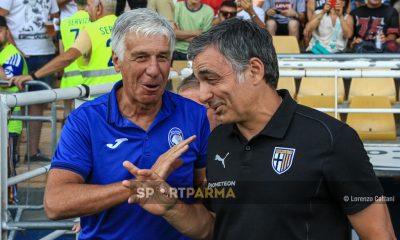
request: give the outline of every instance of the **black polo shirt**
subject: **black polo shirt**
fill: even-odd
[[[207,176],[209,189],[218,190],[218,194],[206,199],[206,206],[216,214],[216,223],[214,231],[214,239],[294,239],[315,240],[326,239],[339,240],[348,238],[348,221],[346,215],[356,213],[364,209],[383,193],[362,143],[355,131],[345,124],[323,113],[296,103],[290,96],[288,91],[277,91],[283,99],[282,104],[263,130],[248,142],[233,124],[221,125],[213,131],[209,139],[207,157]],[[225,195],[220,194],[225,190]]]

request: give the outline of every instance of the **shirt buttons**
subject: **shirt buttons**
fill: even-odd
[[[245,148],[246,151],[250,151],[251,149],[252,148],[248,145],[246,145]]]

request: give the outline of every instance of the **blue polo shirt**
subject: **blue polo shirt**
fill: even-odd
[[[116,90],[122,86],[122,80],[116,84],[110,93],[97,98],[84,104],[70,114],[62,132],[56,152],[50,167],[68,170],[81,175],[87,184],[109,184],[132,178],[131,174],[122,166],[123,161],[128,160],[140,168],[150,169],[158,157],[179,141],[193,135],[197,136],[196,140],[190,144],[190,149],[181,156],[184,164],[170,175],[166,181],[174,187],[193,186],[193,174],[195,169],[205,167],[206,159],[206,146],[210,130],[205,108],[197,103],[170,92],[165,91],[162,97],[162,106],[147,132],[120,114],[116,97]],[[150,239],[169,239],[174,240],[186,238],[165,221],[162,217],[152,215],[135,204],[122,203],[105,211],[89,216],[81,217],[82,231],[78,239]]]

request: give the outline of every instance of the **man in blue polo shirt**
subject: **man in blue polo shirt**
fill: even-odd
[[[186,239],[183,235],[176,230],[161,217],[152,215],[137,205],[130,205],[126,202],[131,192],[121,185],[121,180],[132,178],[130,173],[121,164],[126,160],[142,168],[151,168],[171,185],[179,187],[191,187],[197,182],[204,181],[207,139],[210,131],[205,108],[194,102],[169,92],[164,91],[168,76],[175,38],[174,32],[167,20],[151,10],[141,9],[126,12],[118,18],[114,26],[111,43],[113,51],[113,60],[116,70],[121,72],[123,79],[114,86],[112,92],[86,103],[71,113],[64,127],[49,173],[44,200],[46,214],[52,219],[60,219],[80,216],[82,228],[79,239]],[[164,168],[174,161],[173,168]]]

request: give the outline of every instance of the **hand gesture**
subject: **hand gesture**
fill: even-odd
[[[248,13],[251,15],[254,13],[253,6],[252,2],[249,0],[239,0],[240,2],[241,7]]]
[[[329,12],[331,8],[331,4],[330,0],[326,0],[325,4],[322,10],[324,13],[328,13]]]
[[[33,80],[31,76],[29,75],[21,75],[19,76],[15,76],[11,78],[10,79],[10,87],[13,84],[17,86],[21,91],[24,87],[25,82]]]
[[[334,7],[336,15],[340,17],[343,16],[343,1],[341,1],[337,0],[336,3],[336,5]]]
[[[277,14],[276,11],[276,9],[275,8],[271,8],[267,10],[266,15],[270,17],[271,17]]]
[[[138,204],[144,209],[150,213],[161,216],[165,214],[168,210],[174,207],[178,200],[177,196],[172,195],[170,186],[161,178],[154,171],[146,169],[140,169],[128,161],[124,161],[123,165],[130,173],[137,178],[133,180],[123,180],[122,185],[130,190],[131,195],[128,200],[128,203],[133,204]]]
[[[189,149],[189,144],[193,142],[196,138],[196,136],[194,135],[184,140],[178,144],[169,149],[168,151],[161,155],[159,157],[152,167],[151,170],[155,172],[161,179],[165,180],[173,171],[181,166],[183,162],[179,157],[185,152]]]

